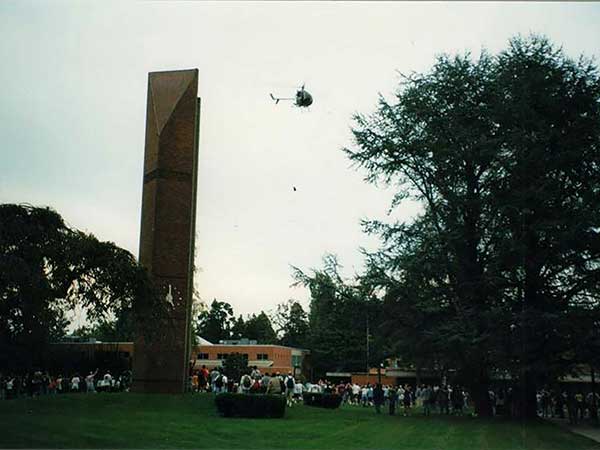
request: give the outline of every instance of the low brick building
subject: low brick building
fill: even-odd
[[[275,372],[286,373],[292,372],[297,377],[302,376],[309,378],[309,363],[307,358],[310,352],[308,350],[278,345],[264,344],[258,344],[254,341],[240,340],[224,341],[218,344],[212,344],[205,341],[194,348],[191,358],[194,362],[194,369],[206,366],[209,370],[214,367],[221,367],[229,354],[238,353],[242,355],[247,359],[249,367],[257,367],[263,372],[271,373]]]
[[[268,372],[292,373],[297,377],[303,376],[309,379],[310,371],[308,358],[309,350],[276,345],[258,344],[254,341],[245,340],[229,341],[218,344],[213,344],[200,338],[200,344],[191,348],[190,361],[194,369],[198,369],[205,365],[209,370],[214,367],[221,367],[229,354],[236,353],[242,354],[247,358],[249,367],[257,366],[263,373]],[[131,368],[135,351],[135,346],[133,342],[97,342],[92,340],[85,342],[74,341],[51,344],[51,355],[63,362],[71,362],[73,369],[77,370],[79,366],[86,366],[101,363],[110,359],[118,358],[121,366]]]

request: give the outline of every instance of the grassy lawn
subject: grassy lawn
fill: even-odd
[[[487,420],[464,417],[391,417],[386,415],[376,416],[373,410],[359,407],[344,407],[338,410],[326,410],[301,406],[287,409],[285,419],[223,419],[216,414],[212,395],[171,396],[128,394],[99,394],[95,395],[68,395],[31,400],[23,399],[0,402],[0,448],[190,448],[237,449],[241,448],[264,449],[384,449],[463,450],[476,449],[571,450],[600,449],[600,445],[547,423],[535,422],[526,425],[496,420]]]

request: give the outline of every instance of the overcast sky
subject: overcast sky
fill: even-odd
[[[361,234],[360,218],[385,218],[392,193],[364,183],[364,173],[353,170],[341,149],[351,143],[351,114],[374,111],[378,92],[388,96],[396,87],[399,73],[428,70],[437,54],[470,51],[477,55],[483,47],[497,53],[517,33],[543,32],[570,55],[600,55],[600,3],[532,3],[320,2],[113,2],[1,1],[0,9],[0,201],[53,206],[72,225],[138,253],[145,125],[147,75],[150,71],[198,68],[202,105],[197,220],[196,286],[205,302],[216,298],[230,302],[237,314],[273,310],[276,304],[293,297],[306,305],[310,295],[304,288],[291,288],[290,264],[306,269],[320,266],[324,252],[336,253],[348,276],[361,269],[360,246],[374,249],[378,241]],[[270,101],[268,93],[289,97],[302,82],[315,98],[308,111]],[[393,216],[408,219],[419,210],[413,203],[401,206]]]

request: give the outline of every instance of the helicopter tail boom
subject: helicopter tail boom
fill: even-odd
[[[277,104],[282,100],[288,101],[289,100],[294,100],[294,98],[282,98],[276,97],[271,93],[269,94],[272,100],[276,102],[274,103]]]

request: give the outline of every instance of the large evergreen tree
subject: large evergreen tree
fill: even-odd
[[[276,343],[276,334],[272,326],[270,319],[264,311],[261,311],[258,315],[252,314],[245,322],[245,334],[243,337],[250,339],[255,340],[260,344],[272,344]]]
[[[279,336],[279,341],[282,345],[301,348],[308,346],[309,330],[308,315],[304,310],[301,304],[291,299],[286,302],[279,304],[272,320],[276,327],[276,331]]]
[[[386,304],[403,315],[414,313],[416,320],[423,320],[423,329],[414,331],[408,342],[429,344],[425,348],[432,358],[440,351],[438,336],[447,337],[446,357],[468,376],[479,414],[488,414],[487,383],[494,368],[512,369],[522,395],[521,413],[527,417],[535,414],[535,390],[548,372],[555,374],[567,368],[560,365],[560,357],[567,349],[563,327],[568,321],[571,308],[584,300],[597,306],[598,298],[591,295],[598,282],[599,245],[598,240],[600,177],[600,86],[596,67],[586,60],[572,61],[543,38],[534,37],[512,39],[507,50],[494,57],[484,52],[475,60],[469,55],[453,57],[440,56],[430,73],[412,75],[403,81],[393,103],[381,97],[378,110],[370,116],[357,115],[354,131],[356,148],[346,150],[351,160],[367,171],[367,180],[398,187],[393,207],[409,196],[422,202],[425,212],[413,223],[387,225],[368,223],[368,231],[380,233],[386,245],[378,255],[372,255],[369,281],[386,288]]]
[[[221,302],[214,298],[208,310],[202,311],[196,320],[196,333],[203,338],[213,343],[219,343],[220,340],[231,339],[231,329],[234,318],[232,306],[226,302]]]

